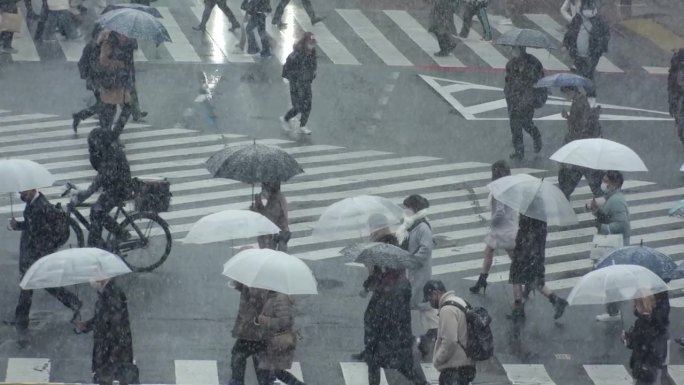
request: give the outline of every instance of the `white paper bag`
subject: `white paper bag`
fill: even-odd
[[[623,238],[622,234],[612,234],[606,235],[598,234],[594,236],[592,243],[592,247],[590,251],[590,258],[595,261],[601,258],[613,250],[624,246],[623,242]]]

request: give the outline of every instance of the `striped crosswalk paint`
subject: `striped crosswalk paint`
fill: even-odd
[[[37,50],[31,35],[31,32],[28,28],[25,17],[22,14],[21,32],[14,34],[12,42],[13,47],[19,51],[11,55],[13,61],[40,61],[40,57]]]
[[[12,383],[12,382],[21,383],[46,383],[50,381],[51,364],[49,359],[45,358],[8,358],[7,367],[5,377],[5,382]]]
[[[219,380],[217,362],[214,360],[175,360],[175,374],[176,384],[193,385],[219,385]]]
[[[508,59],[503,55],[493,46],[491,42],[483,41],[481,35],[472,28],[469,33],[469,38],[462,40],[462,42],[476,54],[480,58],[492,68],[503,69],[508,61]],[[463,24],[463,20],[454,13],[454,19],[458,29],[460,30]]]
[[[531,364],[504,364],[503,367],[512,385],[555,385],[555,382],[551,378],[543,365]]]
[[[175,61],[182,62],[200,62],[202,61],[183,33],[180,27],[167,7],[156,7],[164,18],[158,19],[164,26],[168,32],[172,42],[165,42],[163,44]]]
[[[632,385],[634,382],[624,365],[584,365],[583,367],[595,385]]]
[[[360,10],[356,9],[337,9],[336,11],[365,42],[383,61],[386,64],[392,66],[410,66],[412,63],[404,56]]]

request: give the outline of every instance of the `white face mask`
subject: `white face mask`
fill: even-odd
[[[414,212],[410,209],[404,209],[404,216],[406,217],[410,217],[414,215]]]
[[[612,191],[612,190],[608,185],[606,182],[602,182],[601,187],[601,189],[604,193],[608,193]]]
[[[597,13],[597,10],[594,8],[590,8],[588,9],[583,9],[582,11],[582,15],[589,18],[595,17]]]

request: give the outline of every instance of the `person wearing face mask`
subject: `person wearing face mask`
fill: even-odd
[[[93,332],[93,346],[92,363],[93,383],[98,384],[111,384],[113,380],[118,380],[123,385],[129,385],[130,375],[124,375],[124,371],[128,371],[135,367],[133,360],[133,346],[126,295],[112,279],[92,280],[91,285],[98,293],[98,298],[96,302],[93,318],[87,321],[81,321],[77,323],[77,331],[84,333]],[[137,381],[130,381],[130,383],[140,383]],[[137,373],[137,368],[133,369]]]
[[[287,252],[287,244],[290,238],[287,202],[285,197],[281,191],[279,182],[264,182],[262,185],[262,192],[255,195],[253,204],[250,209],[263,215],[270,220],[280,228],[279,234],[275,235],[263,235],[256,238],[260,248],[267,248]]]
[[[302,38],[294,45],[294,50],[287,58],[282,70],[281,76],[289,81],[290,93],[292,107],[280,120],[284,130],[288,133],[292,128],[290,125],[290,120],[301,113],[298,129],[298,133],[308,135],[312,132],[306,127],[307,125],[312,106],[312,83],[317,74],[316,40],[312,32],[306,32]]]
[[[408,277],[413,290],[411,301],[411,308],[419,312],[422,326],[426,333],[420,338],[418,347],[423,357],[427,356],[430,350],[429,346],[433,343],[437,332],[437,311],[423,300],[422,288],[432,275],[432,260],[433,238],[432,229],[427,219],[427,211],[430,202],[425,198],[414,194],[406,198],[403,202],[405,209],[405,216],[402,223],[396,233],[397,240],[401,247],[409,252],[418,263],[419,267],[408,272]]]
[[[568,132],[565,137],[565,144],[575,140],[600,137],[601,131],[599,122],[600,106],[593,109],[590,106],[584,90],[576,87],[561,87],[561,92],[571,103],[570,113],[563,110],[561,114],[567,121],[568,127]],[[568,200],[583,176],[585,177],[594,197],[598,197],[604,195],[600,188],[603,172],[599,170],[595,170],[568,164],[561,164],[558,176],[558,183],[560,189]]]
[[[580,12],[574,16],[563,39],[563,46],[568,52],[574,63],[575,69],[578,74],[593,81],[594,81],[594,73],[600,59],[603,54],[608,51],[608,45],[610,38],[610,29],[608,23],[602,16],[598,15],[598,11],[594,0],[582,0]],[[590,98],[596,98],[596,88],[594,84],[590,87],[587,87],[587,96]]]
[[[49,203],[46,197],[36,189],[19,192],[20,198],[26,204],[23,214],[24,221],[17,221],[13,216],[8,224],[11,230],[21,231],[19,259],[19,269],[21,278],[32,264],[42,257],[55,252],[56,248],[49,238],[51,234],[46,217]],[[29,316],[32,303],[33,290],[21,290],[15,312],[15,319],[5,322],[9,324],[14,324],[19,338],[18,342],[20,346],[28,345],[28,336]],[[77,295],[61,287],[44,289],[51,295],[56,298],[67,307],[73,311],[72,323],[79,319],[82,303]]]
[[[533,122],[534,109],[542,106],[538,104],[538,91],[533,87],[544,75],[544,70],[540,61],[535,57],[527,53],[524,47],[514,46],[513,51],[513,57],[506,65],[506,70],[504,92],[508,110],[514,152],[510,155],[511,159],[520,160],[524,158],[523,130],[532,136],[534,143],[534,153],[540,153],[542,146],[542,139],[539,130]]]
[[[589,207],[596,219],[596,224],[598,229],[598,233],[603,235],[614,234],[621,234],[623,238],[623,245],[628,246],[630,243],[630,226],[629,209],[625,198],[621,189],[624,179],[622,175],[619,171],[608,171],[603,177],[601,188],[604,194],[605,202],[601,208],[593,198]],[[612,321],[620,321],[620,316],[619,303],[610,303],[606,305],[607,313],[601,314],[596,316],[597,321],[605,322]]]

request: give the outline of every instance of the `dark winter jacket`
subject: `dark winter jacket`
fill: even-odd
[[[538,264],[544,264],[545,250],[547,234],[547,223],[521,214],[519,218],[519,229],[516,238],[512,259],[523,259],[529,261],[529,269],[536,272],[539,267]]]
[[[635,311],[636,320],[633,326],[626,334],[626,347],[632,351],[629,362],[629,366],[633,373],[633,376],[637,376],[635,369],[641,366],[654,367],[659,367],[662,363],[665,357],[660,357],[656,344],[659,333],[658,328],[651,315],[644,315]]]
[[[598,62],[599,58],[608,50],[608,45],[610,38],[610,29],[608,24],[602,16],[597,15],[591,18],[592,28],[590,32],[589,43],[589,56],[593,61]],[[578,54],[577,45],[577,41],[580,30],[582,27],[582,16],[579,12],[574,17],[568,27],[568,30],[564,36],[563,42],[563,46],[566,47],[571,58],[575,60]]]
[[[365,324],[365,358],[368,363],[387,368],[396,368],[407,360],[411,363],[413,338],[411,326],[411,314],[410,310],[411,288],[410,284],[406,278],[404,270],[390,270],[382,274],[381,281],[374,291],[368,307],[368,318]]]
[[[540,61],[535,57],[527,53],[523,53],[520,57],[513,57],[506,65],[506,70],[504,92],[509,108],[532,108],[535,100],[535,91],[534,84],[544,76],[544,70]]]
[[[95,305],[95,312],[93,318],[86,322],[86,332],[93,331],[94,345],[93,343],[92,371],[97,372],[111,370],[117,364],[133,362],[133,351],[132,340],[126,296],[112,279],[98,295],[98,299]]]
[[[592,110],[585,94],[581,94],[574,99],[571,105],[569,116],[567,120],[568,126],[568,132],[565,138],[565,143],[580,139],[596,138],[600,136],[600,126],[598,120],[598,115],[600,115],[600,109]]]
[[[266,13],[270,13],[272,10],[270,3],[270,0],[249,0],[245,8],[246,14]]]
[[[678,78],[680,76],[684,79],[684,49],[680,49],[674,53],[672,58],[668,76],[668,95],[669,111],[672,117],[684,117],[684,82],[680,82]]]
[[[20,273],[23,275],[34,262],[44,256],[54,252],[55,248],[48,238],[51,233],[46,220],[46,211],[48,208],[49,202],[42,193],[38,193],[38,197],[33,202],[27,203],[23,212],[24,221],[17,221],[17,229],[21,231],[19,267]]]
[[[116,139],[110,129],[96,128],[91,131],[88,137],[89,153],[91,165],[98,173],[88,189],[79,193],[79,200],[83,201],[100,189],[116,199],[125,200],[130,196],[132,185],[130,167],[123,149],[116,143]]]
[[[282,77],[288,79],[291,83],[306,82],[311,82],[316,78],[317,64],[317,60],[315,47],[312,51],[308,52],[303,48],[297,48],[287,58],[282,71]]]

